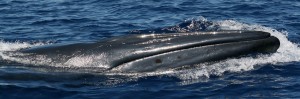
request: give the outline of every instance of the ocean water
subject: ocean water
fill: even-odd
[[[68,99],[85,98],[105,99],[110,98],[151,98],[197,98],[286,98],[300,98],[300,50],[299,46],[300,40],[300,0],[294,0],[200,0],[166,0],[162,1],[156,0],[0,0],[0,99],[55,99],[64,98]],[[279,38],[281,45],[277,52],[272,54],[262,55],[255,57],[247,57],[231,58],[211,64],[197,64],[194,68],[161,72],[141,73],[105,73],[97,71],[97,66],[101,66],[101,63],[97,62],[98,56],[83,57],[75,56],[73,61],[66,63],[57,63],[49,61],[43,58],[38,59],[29,57],[17,58],[6,53],[30,47],[58,44],[64,44],[84,42],[94,42],[108,38],[125,35],[147,33],[187,32],[206,31],[211,31],[213,30],[253,30],[269,32],[272,35]],[[168,28],[174,28],[169,31]]]

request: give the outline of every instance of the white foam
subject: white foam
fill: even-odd
[[[31,46],[40,45],[38,44],[31,44],[24,42],[16,42],[10,43],[12,42],[6,42],[1,40],[0,43],[0,52],[9,51],[14,51],[24,48],[33,47]]]

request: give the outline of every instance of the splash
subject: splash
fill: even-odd
[[[19,42],[17,41],[12,43],[10,42],[6,42],[2,40],[0,40],[0,52],[9,51],[15,51],[23,48],[27,48],[35,46],[41,45],[41,43],[33,44],[28,43],[24,42]]]

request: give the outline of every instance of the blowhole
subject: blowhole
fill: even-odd
[[[160,59],[156,59],[155,62],[158,63],[162,63],[162,60]]]
[[[181,59],[181,56],[177,56],[177,59]]]

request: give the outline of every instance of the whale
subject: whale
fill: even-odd
[[[256,53],[265,54],[270,54],[276,52],[280,45],[279,39],[269,34],[271,33],[259,31],[226,30],[228,31],[207,31],[201,32],[179,33],[168,33],[154,34],[154,33],[126,35],[104,39],[96,42],[67,44],[56,44],[27,48],[19,50],[18,52],[37,56],[49,57],[52,61],[64,63],[75,57],[81,56],[81,57],[93,55],[101,55],[104,56],[96,60],[107,66],[106,71],[123,72],[129,73],[144,72],[165,71],[195,64],[199,64],[209,62],[215,62],[234,57],[242,57],[243,55],[258,54]]]

